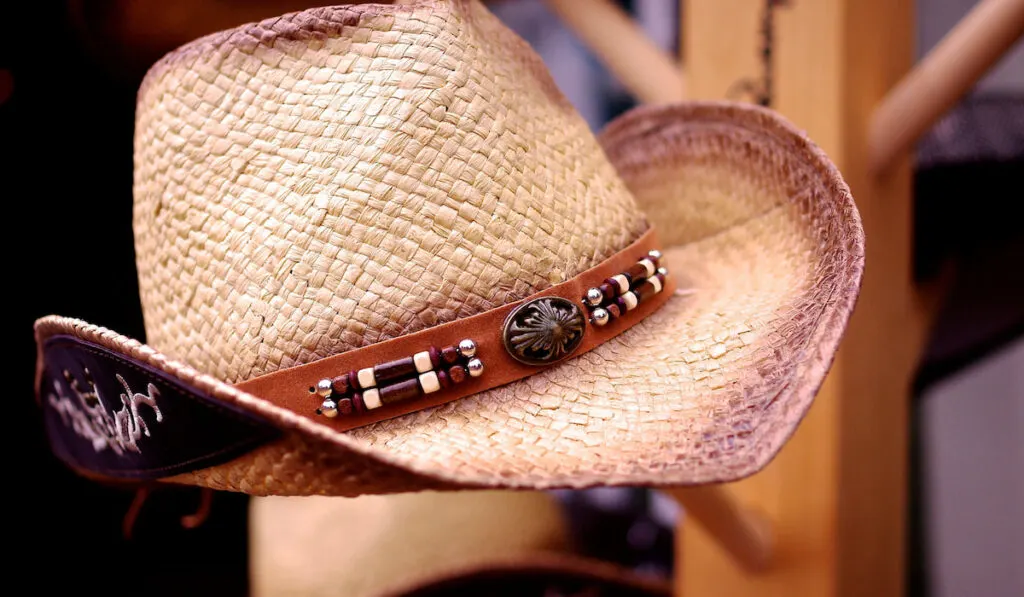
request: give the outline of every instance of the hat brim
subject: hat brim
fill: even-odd
[[[666,581],[643,576],[614,564],[578,556],[548,554],[527,558],[510,558],[506,560],[487,563],[440,575],[417,586],[386,594],[390,597],[442,597],[460,595],[487,595],[491,594],[522,595],[575,594],[618,595],[622,597],[669,597],[672,593],[671,585]]]
[[[807,411],[830,366],[858,294],[864,259],[863,229],[850,192],[832,162],[802,133],[771,111],[747,105],[713,102],[638,108],[611,123],[601,137],[602,145],[660,236],[679,290],[662,308],[620,336],[586,354],[522,380],[434,408],[341,433],[241,391],[128,338],[73,320],[49,317],[36,326],[40,344],[52,334],[71,334],[141,361],[218,399],[266,419],[284,431],[282,438],[223,464],[171,477],[164,480],[256,494],[357,494],[468,487],[549,489],[612,485],[675,486],[736,480],[760,470],[777,454]]]

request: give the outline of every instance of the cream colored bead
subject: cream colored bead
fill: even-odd
[[[439,379],[435,371],[430,371],[419,375],[419,381],[424,393],[429,394],[437,391],[441,388]]]
[[[656,267],[654,263],[650,259],[644,258],[639,261],[640,264],[644,266],[647,271],[647,277],[649,278],[655,275],[656,271]]]
[[[611,277],[618,287],[618,291],[620,295],[626,293],[629,289],[629,282],[625,275],[620,274]]]
[[[424,351],[415,354],[413,358],[417,373],[424,373],[433,369],[433,365],[428,351]]]
[[[366,408],[372,410],[380,407],[381,405],[379,390],[375,389],[370,389],[363,392],[363,401]]]
[[[636,308],[638,304],[637,296],[632,292],[628,292],[624,294],[622,296],[628,312]]]
[[[373,368],[365,368],[358,371],[357,375],[357,379],[360,385],[360,387],[364,389],[374,387],[376,384]]]
[[[655,275],[647,279],[654,287],[656,293],[660,293],[662,289],[662,285],[660,281]]]

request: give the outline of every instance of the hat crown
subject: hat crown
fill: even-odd
[[[171,53],[152,68],[140,90],[136,121],[134,226],[141,295],[149,343],[200,370],[233,382],[399,336],[509,303],[577,275],[631,243],[647,225],[584,122],[557,90],[537,55],[478,3],[458,0],[395,6],[365,5],[314,9],[208,36]]]

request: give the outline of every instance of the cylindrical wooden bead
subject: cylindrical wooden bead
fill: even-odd
[[[606,279],[605,282],[611,285],[616,290],[616,294],[620,295],[629,290],[629,280],[624,275],[620,274]]]
[[[363,399],[362,394],[357,392],[353,394],[352,399],[352,403],[354,412],[359,413],[366,412],[366,408]]]
[[[624,315],[629,309],[623,296],[618,296],[615,300],[614,304],[618,309],[620,311],[620,315]]]
[[[376,388],[372,388],[364,391],[363,394],[363,398],[364,404],[368,410],[376,409],[382,406],[382,403],[380,399],[380,391]]]
[[[431,346],[428,351],[430,355],[432,364],[435,370],[442,366],[442,361],[441,354],[439,349],[433,346]]]
[[[362,389],[360,385],[359,385],[357,373],[354,369],[348,373],[349,386],[352,391],[356,391]]]
[[[618,294],[615,288],[616,285],[606,280],[606,281],[599,286],[604,298],[605,303],[609,302],[614,301]]]
[[[628,269],[626,273],[630,276],[631,282],[634,286],[641,281],[649,277],[647,269],[640,263],[636,263]]]
[[[634,292],[630,291],[622,295],[621,299],[622,298],[624,302],[626,307],[626,311],[630,311],[636,308],[639,303],[638,296]]]
[[[393,381],[410,377],[416,375],[417,371],[413,357],[404,358],[376,365],[373,369],[375,379],[377,386],[383,386]]]
[[[616,319],[621,316],[621,310],[617,304],[611,304],[605,307],[608,312],[612,320]]]
[[[467,375],[466,369],[462,366],[456,366],[448,369],[448,376],[454,384],[462,383],[466,379]]]
[[[453,364],[459,361],[459,354],[457,348],[454,346],[449,346],[442,349],[441,353],[442,359],[445,363],[449,364]]]
[[[414,354],[413,358],[415,367],[417,373],[423,373],[432,370],[436,367],[432,361],[431,355],[429,351],[422,351]]]
[[[352,413],[354,408],[352,400],[349,398],[342,398],[337,401],[337,409],[340,415],[348,415]]]
[[[646,272],[646,276],[643,277],[649,277],[653,276],[656,272],[657,267],[653,260],[647,258],[639,260],[638,264],[645,268]]]
[[[655,294],[660,293],[663,287],[660,279],[659,279],[657,275],[648,279],[648,282],[654,286],[655,290]]]
[[[637,294],[638,302],[642,302],[657,294],[658,289],[656,288],[655,284],[648,280],[638,286],[632,293]]]
[[[375,376],[373,367],[367,367],[357,371],[357,377],[360,387],[364,389],[372,388],[377,386],[376,378]]]
[[[438,379],[440,383],[441,387],[446,389],[452,387],[453,383],[446,371],[442,369],[437,371]]]
[[[441,389],[441,384],[436,372],[432,371],[422,374],[418,378],[423,393],[428,394],[436,392]]]
[[[338,395],[344,395],[348,393],[350,388],[348,374],[336,377],[332,379],[332,388],[334,393]]]
[[[381,404],[390,404],[411,399],[418,397],[422,394],[418,378],[414,378],[389,385],[380,388],[379,393]]]

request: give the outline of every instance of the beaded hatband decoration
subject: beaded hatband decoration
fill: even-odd
[[[323,399],[316,413],[331,418],[374,410],[382,406],[415,399],[464,382],[468,376],[477,378],[484,373],[484,363],[476,357],[477,345],[472,339],[464,339],[456,345],[438,349],[433,346],[412,356],[349,372],[333,378],[323,378],[310,391]]]
[[[631,311],[644,301],[661,292],[664,287],[669,271],[664,267],[660,267],[661,251],[653,250],[626,271],[608,278],[599,286],[588,289],[583,299],[584,304],[590,309],[590,322],[597,326],[604,326]]]
[[[675,283],[669,276],[653,230],[648,230],[628,247],[585,272],[519,301],[355,350],[340,353],[300,367],[281,370],[242,382],[237,387],[258,396],[267,396],[277,404],[314,418],[331,420],[337,429],[346,430],[444,403],[523,379],[537,370],[587,352],[632,327],[662,305],[674,291]],[[310,394],[316,398],[316,404],[307,401]],[[488,372],[484,376],[484,361],[488,362]]]

